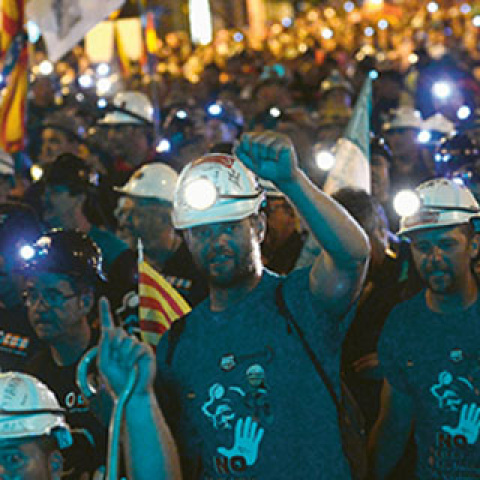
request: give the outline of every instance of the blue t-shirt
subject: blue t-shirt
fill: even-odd
[[[419,479],[471,480],[480,478],[480,299],[466,310],[449,314],[442,314],[431,311],[426,304],[424,290],[411,299],[398,305],[389,315],[380,339],[378,349],[380,362],[386,377],[391,385],[412,398],[414,406],[415,437],[418,453],[417,475]]]
[[[286,319],[280,315],[275,299],[276,288],[282,278],[265,269],[260,283],[245,299],[222,312],[210,312],[208,299],[197,306],[188,317],[175,349],[170,366],[166,361],[168,346],[168,334],[161,339],[157,352],[159,399],[180,450],[185,478],[262,480],[299,479],[350,479],[349,467],[343,455],[335,405],[296,335],[287,326]],[[298,322],[338,392],[340,348],[345,331],[339,319],[314,309],[308,283],[309,270],[297,270],[284,279],[283,292],[288,307]]]

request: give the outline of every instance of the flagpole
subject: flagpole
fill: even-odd
[[[138,238],[137,246],[138,258],[138,262],[139,264],[143,262],[144,261],[143,254],[143,244],[140,238]]]

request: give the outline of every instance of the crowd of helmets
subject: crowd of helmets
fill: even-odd
[[[123,89],[109,97],[81,89],[78,76],[67,89],[60,88],[56,70],[43,75],[38,67],[29,88],[26,147],[13,161],[5,154],[1,172],[15,174],[14,189],[9,188],[13,177],[6,182],[10,197],[23,198],[42,176],[46,168],[62,153],[72,153],[83,159],[91,187],[107,187],[123,185],[133,171],[143,164],[155,161],[164,162],[178,172],[193,158],[209,151],[229,152],[233,143],[243,131],[277,130],[289,135],[295,143],[301,167],[316,184],[322,185],[331,166],[325,158],[344,131],[356,102],[360,88],[367,75],[373,76],[373,109],[371,117],[372,191],[391,212],[394,194],[404,188],[412,188],[424,179],[462,169],[462,179],[469,184],[475,180],[476,132],[480,120],[477,106],[480,91],[475,76],[477,62],[473,55],[466,55],[464,45],[451,46],[450,37],[444,37],[444,51],[440,56],[426,37],[416,51],[416,62],[404,67],[400,63],[381,61],[378,52],[359,56],[339,48],[321,55],[313,48],[292,59],[277,58],[267,51],[245,49],[224,60],[221,65],[213,61],[205,65],[196,82],[166,73],[151,77],[149,83],[124,80],[130,89]],[[117,198],[106,188],[102,192],[106,213],[104,222],[111,226],[115,223],[112,214]],[[460,150],[467,166],[457,164]],[[389,213],[391,221],[395,224],[395,216]]]
[[[219,40],[210,47],[190,48],[185,35],[167,38],[154,75],[138,72],[120,80],[113,95],[101,94],[80,80],[90,66],[79,46],[52,70],[36,68],[32,73],[27,104],[25,150],[13,155],[0,151],[0,258],[13,258],[18,237],[36,245],[30,271],[46,269],[55,264],[55,271],[77,272],[79,277],[100,276],[108,297],[129,331],[129,309],[138,310],[138,298],[128,290],[138,280],[129,276],[137,267],[136,242],[127,229],[118,229],[133,208],[129,203],[154,199],[165,203],[171,212],[178,175],[189,162],[208,153],[230,153],[243,132],[274,130],[291,137],[301,167],[312,181],[322,188],[332,165],[336,141],[341,137],[350,119],[366,76],[373,78],[370,155],[371,194],[386,212],[385,225],[396,232],[399,220],[393,201],[404,199],[395,195],[435,177],[449,177],[467,186],[480,199],[480,91],[477,80],[478,61],[475,49],[468,48],[471,35],[471,16],[440,18],[430,26],[428,13],[414,23],[409,15],[398,19],[396,34],[382,46],[358,35],[328,36],[325,29],[342,32],[339,12],[328,8],[311,10],[293,22],[273,25],[264,44],[250,49],[245,39],[223,32],[225,47],[218,55]],[[270,182],[260,183],[266,193],[267,234],[262,253],[267,267],[284,274],[300,265],[309,246],[300,220],[293,207]],[[221,209],[212,218],[200,210],[193,221],[187,216],[172,219],[174,227],[185,228],[205,222],[223,220]],[[434,185],[435,198],[454,202],[441,182]],[[248,194],[256,193],[248,208],[256,211],[262,199],[252,182]],[[0,265],[0,299],[3,304],[6,280]],[[409,47],[401,56],[400,24]],[[207,189],[199,191],[205,209],[209,209]],[[147,254],[155,249],[145,236],[143,246]],[[41,236],[41,232],[60,226],[66,229]],[[55,411],[57,404],[52,398],[45,408]],[[26,206],[8,204],[9,199],[23,202]],[[290,239],[288,245],[280,245],[279,237]],[[174,230],[169,219],[161,228]],[[32,302],[38,292],[27,292]],[[182,282],[171,283],[181,291]],[[88,236],[69,229],[88,231]],[[68,84],[62,80],[66,73],[70,78]],[[206,296],[206,285],[198,297]],[[290,224],[285,233],[283,221]],[[30,427],[42,431],[43,425]],[[275,228],[283,231],[274,237]]]

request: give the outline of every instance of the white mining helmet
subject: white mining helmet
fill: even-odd
[[[421,130],[423,126],[423,120],[420,112],[411,107],[407,106],[403,106],[397,109],[396,109],[391,112],[391,117],[390,121],[384,123],[383,130],[386,131],[409,128]]]
[[[423,183],[416,188],[415,192],[419,200],[419,208],[408,215],[401,216],[399,234],[407,234],[413,231],[429,228],[433,228],[458,225],[468,223],[474,219],[479,218],[480,214],[480,208],[471,191],[461,183],[451,179],[443,178],[437,178]]]
[[[258,185],[254,174],[244,166],[242,162],[233,156],[224,154],[208,154],[188,164],[182,171],[179,177],[174,199],[174,206],[172,218],[175,228],[184,229],[206,224],[240,220],[258,212],[264,198],[264,192]]]
[[[146,95],[140,92],[134,91],[127,91],[117,93],[114,98],[113,103],[119,110],[115,110],[107,114],[99,123],[103,125],[112,125],[110,126],[126,124],[135,125],[135,124],[142,125],[153,123],[153,108],[152,104]],[[128,115],[130,111],[133,115]]]
[[[0,373],[0,439],[14,439],[39,437],[53,435],[61,449],[69,447],[72,443],[72,437],[68,426],[65,420],[65,411],[60,406],[53,393],[40,381],[29,375],[16,372]]]
[[[151,163],[143,166],[132,175],[124,186],[120,187],[115,187],[115,190],[124,194],[137,197],[141,197],[154,198],[172,203],[174,198],[174,193],[178,175],[172,168],[165,164],[161,163]]]

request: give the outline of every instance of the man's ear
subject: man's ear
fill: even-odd
[[[470,242],[470,255],[472,259],[474,259],[479,255],[480,249],[480,234],[474,234]]]
[[[52,480],[60,480],[62,475],[63,469],[63,459],[62,455],[59,450],[55,450],[49,455],[48,464]]]
[[[94,295],[92,291],[85,291],[81,293],[80,297],[80,301],[82,305],[82,306],[86,311],[86,313],[89,313],[93,307],[94,303]]]

